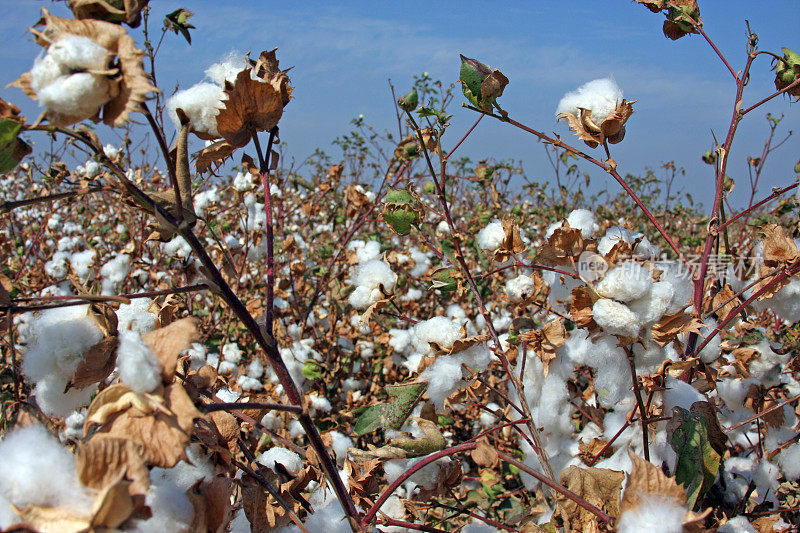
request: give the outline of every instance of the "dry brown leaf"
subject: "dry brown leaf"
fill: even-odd
[[[489,444],[486,438],[483,438],[478,441],[477,447],[471,451],[470,456],[476,464],[482,467],[492,467],[498,464],[499,461],[497,451],[495,447]]]
[[[104,339],[91,347],[68,383],[67,388],[71,388],[82,389],[88,386],[105,380],[113,371],[116,365],[116,350],[119,344],[119,339],[115,335]]]
[[[619,516],[619,509],[620,495],[624,478],[624,473],[612,470],[600,468],[582,468],[575,466],[570,466],[562,471],[560,478],[563,485],[589,502],[615,518]],[[587,524],[598,520],[597,516],[580,506],[572,500],[565,498],[559,498],[559,505],[570,519],[582,524]]]
[[[698,318],[691,314],[680,312],[675,314],[663,316],[652,328],[652,340],[660,346],[665,346],[676,339],[682,333],[701,333],[700,329],[704,325]]]
[[[91,515],[79,515],[74,507],[44,507],[33,505],[22,508],[9,504],[9,505],[25,524],[32,527],[37,533],[82,533],[89,530],[91,523]]]
[[[130,489],[131,494],[146,494],[150,484],[149,472],[142,458],[140,449],[133,441],[121,438],[112,438],[100,436],[94,437],[87,442],[78,444],[75,459],[77,475],[82,484],[91,488],[100,489],[111,484],[116,480],[124,478],[132,482]]]
[[[233,507],[231,503],[231,495],[233,487],[233,479],[215,476],[211,481],[205,481],[189,490],[188,495],[194,507],[195,512],[191,530],[199,532],[224,533],[233,515]]]
[[[240,433],[240,427],[235,417],[230,413],[223,411],[212,411],[209,415],[213,423],[223,440],[227,443],[235,442]]]
[[[132,27],[137,27],[141,18],[140,14],[142,10],[148,4],[149,0],[125,0],[122,7],[117,7],[104,0],[69,0],[69,6],[77,19],[95,19],[113,22],[124,22]],[[120,2],[116,1],[117,5],[119,6]]]
[[[570,315],[578,328],[584,328],[592,332],[599,330],[599,327],[593,319],[593,308],[594,300],[591,293],[586,286],[577,287],[572,290],[572,298],[570,302]]]
[[[263,131],[268,131],[278,124],[283,111],[283,105],[281,92],[270,84],[259,81],[253,80],[251,76],[251,69],[247,68],[240,72],[232,85],[226,81],[225,93],[228,99],[222,100],[225,106],[216,117],[217,126],[220,136],[236,147],[245,146],[256,132]]]
[[[375,459],[369,459],[361,463],[354,462],[348,457],[345,461],[344,469],[348,474],[348,490],[357,506],[362,507],[369,506],[374,501],[380,490],[381,480],[381,476],[383,472],[381,460]]]
[[[179,355],[193,343],[199,341],[200,333],[198,328],[200,321],[192,316],[175,321],[166,326],[142,335],[142,339],[153,351],[157,356],[163,367],[162,378],[166,384],[173,381]]]
[[[499,248],[495,252],[493,260],[497,262],[503,262],[517,254],[523,253],[526,249],[521,239],[518,225],[511,219],[507,218],[502,220],[502,225],[504,232],[504,238]]]
[[[763,253],[765,261],[769,261],[777,263],[792,263],[800,260],[800,252],[795,242],[782,226],[771,224],[762,229],[764,233]]]
[[[717,309],[717,316],[721,319],[727,318],[731,313],[741,302],[729,284],[725,284],[725,286],[714,296],[712,304],[712,309]]]
[[[632,472],[628,476],[627,484],[622,496],[620,507],[621,513],[638,506],[643,495],[650,493],[656,493],[668,499],[672,499],[682,506],[686,504],[686,493],[676,482],[674,478],[667,477],[657,466],[645,460],[632,452],[628,452],[633,464]]]
[[[548,238],[546,243],[541,247],[536,256],[536,262],[550,266],[573,266],[573,260],[577,260],[581,252],[587,250],[592,250],[594,247],[594,240],[584,240],[580,229],[569,227],[568,223],[564,221],[562,227],[556,228],[552,235]]]
[[[435,341],[429,342],[430,346],[434,349],[436,355],[445,355],[457,353],[467,349],[474,345],[486,343],[491,338],[491,334],[484,334],[471,337],[467,337],[467,332],[466,323],[460,328],[460,332],[463,338],[455,340],[449,348],[444,348]]]
[[[546,378],[549,372],[549,364],[556,356],[556,350],[565,343],[566,337],[566,330],[562,319],[555,319],[545,324],[542,328],[529,331],[519,334],[519,339],[528,342],[528,347],[534,351],[543,364],[543,372]]]
[[[289,78],[287,74],[291,68],[283,70],[279,70],[279,62],[276,56],[277,48],[267,51],[262,51],[253,68],[255,75],[271,84],[281,95],[281,100],[284,107],[287,105],[292,97],[293,88],[289,84]]]
[[[134,505],[129,488],[130,482],[125,481],[120,477],[115,481],[105,486],[96,497],[92,512],[91,525],[94,530],[107,528],[112,530],[117,528],[129,518],[134,510]]]
[[[237,147],[228,141],[224,139],[215,142],[201,150],[197,155],[195,163],[197,172],[204,173],[215,170],[224,163],[227,159],[233,155]]]

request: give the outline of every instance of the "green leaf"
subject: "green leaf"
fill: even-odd
[[[8,172],[14,169],[19,163],[22,157],[31,151],[27,144],[20,140],[17,136],[22,127],[20,122],[8,119],[0,120],[0,173]]]
[[[666,427],[670,445],[677,454],[677,463],[675,477],[676,482],[683,485],[687,494],[687,505],[690,510],[709,489],[714,482],[719,470],[721,459],[720,449],[724,449],[724,441],[720,443],[714,427],[717,423],[712,411],[701,405],[709,402],[697,402],[688,410],[678,407],[673,408],[673,416]]]
[[[192,12],[184,8],[180,8],[166,15],[164,21],[164,27],[171,30],[176,34],[181,33],[190,45],[191,43],[191,37],[189,29],[195,29],[195,27],[187,22],[193,16]]]
[[[353,432],[357,435],[363,435],[379,428],[385,428],[399,430],[420,400],[427,387],[427,382],[415,382],[406,384],[386,386],[386,391],[390,398],[390,402],[377,404],[366,409],[361,415],[355,424]]]
[[[301,370],[301,374],[305,377],[310,380],[314,380],[322,378],[322,369],[320,365],[313,360],[307,360]]]

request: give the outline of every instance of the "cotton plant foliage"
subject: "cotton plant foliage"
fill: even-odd
[[[45,109],[48,121],[57,126],[66,126],[88,119],[111,126],[119,126],[126,122],[132,113],[137,112],[149,93],[157,91],[142,68],[143,52],[136,48],[134,41],[121,26],[98,20],[75,20],[56,17],[43,8],[41,24],[43,28],[31,28],[36,43],[46,49],[36,61],[32,70],[24,74],[12,84],[34,99],[38,99]]]

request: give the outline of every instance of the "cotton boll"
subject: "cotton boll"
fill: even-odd
[[[637,315],[638,320],[642,326],[646,327],[655,324],[665,313],[673,297],[673,286],[666,282],[660,281],[649,286],[649,290],[640,298],[632,301],[628,304],[630,309]]]
[[[592,309],[595,322],[599,325],[604,332],[614,335],[620,335],[634,338],[638,337],[640,325],[636,314],[623,304],[609,299],[601,298],[595,302]]]
[[[617,524],[617,532],[622,533],[638,533],[642,532],[657,533],[681,533],[683,529],[683,523],[687,510],[676,501],[657,493],[644,493],[639,496],[639,505],[622,513]]]
[[[699,354],[702,361],[706,363],[711,363],[719,358],[721,354],[721,348],[722,336],[717,333],[704,347]],[[696,346],[698,346],[714,331],[717,326],[717,322],[713,319],[706,319],[707,327],[700,328],[700,334]]]
[[[461,533],[498,533],[499,530],[479,520],[475,520],[464,527],[461,531]]]
[[[13,430],[0,443],[0,472],[4,472],[0,479],[0,494],[17,507],[25,507],[32,505],[47,507],[68,507],[79,512],[90,512],[92,504],[92,499],[77,478],[74,456],[46,431],[43,426],[37,424]]]
[[[689,410],[692,404],[699,401],[707,401],[708,399],[696,389],[689,384],[670,376],[667,376],[663,393],[664,415],[671,416],[674,408],[678,407]]]
[[[150,472],[150,479],[152,484],[156,486],[171,485],[175,486],[185,491],[188,490],[197,483],[204,480],[212,480],[215,474],[214,470],[214,466],[208,456],[204,454],[202,447],[199,443],[192,443],[184,449],[188,460],[181,460],[173,468],[163,468],[155,467]]]
[[[330,431],[329,434],[332,440],[332,448],[334,451],[337,461],[341,466],[346,458],[348,449],[354,446],[352,439],[337,431]]]
[[[90,118],[97,113],[101,106],[108,102],[114,95],[109,81],[105,76],[81,72],[72,75],[60,77],[38,91],[37,96],[41,106],[46,107],[48,111],[70,117]]]
[[[33,67],[30,72],[31,76],[31,86],[36,93],[45,87],[51,84],[60,77],[70,74],[70,69],[60,63],[51,55],[43,52],[35,59]]]
[[[693,283],[688,269],[680,265],[673,263],[659,263],[655,266],[663,271],[660,279],[672,285],[673,291],[673,296],[667,309],[665,314],[674,314],[684,310],[691,302],[694,291]]]
[[[211,65],[205,71],[206,76],[213,82],[219,86],[224,87],[226,81],[233,83],[240,72],[245,69],[247,65],[241,55],[232,51],[223,61]]]
[[[326,398],[323,397],[316,394],[309,394],[308,399],[312,410],[317,411],[330,412],[332,408],[330,401]]]
[[[477,245],[483,250],[490,251],[498,250],[505,238],[505,232],[500,221],[495,220],[479,231],[476,238]]]
[[[593,80],[581,86],[577,90],[569,92],[560,100],[555,114],[570,113],[580,116],[580,108],[592,111],[591,119],[598,125],[612,114],[623,99],[623,92],[612,78],[602,78]]]
[[[143,340],[139,333],[128,330],[122,330],[119,335],[119,346],[117,350],[117,364],[120,380],[134,391],[142,393],[152,392],[161,385],[161,373],[163,368],[157,356]]]
[[[145,500],[153,515],[147,520],[138,520],[134,522],[135,530],[140,533],[161,533],[165,531],[180,533],[189,533],[191,529],[191,524],[194,513],[194,508],[185,491],[179,487],[169,484],[165,484],[152,487]]]
[[[97,387],[96,385],[90,385],[83,389],[72,388],[65,393],[66,380],[55,376],[49,375],[37,383],[33,391],[38,405],[44,414],[49,416],[62,417],[68,416],[72,412],[88,404]]]
[[[394,288],[398,277],[384,261],[374,259],[360,265],[357,270],[354,280],[356,288],[348,297],[348,301],[355,309],[364,309],[384,298],[386,293],[391,292]]]
[[[652,284],[652,279],[648,271],[639,264],[634,262],[629,261],[622,264],[609,270],[598,284],[596,288],[597,292],[602,296],[623,302],[627,302],[641,298],[649,291]]]
[[[130,256],[126,254],[117,254],[113,259],[105,264],[100,270],[100,274],[104,277],[102,285],[102,290],[103,294],[111,294],[119,284],[123,282],[130,270]]]
[[[227,343],[221,348],[221,352],[224,359],[232,363],[237,364],[241,361],[242,355],[241,349],[239,347],[236,343]]]
[[[174,238],[167,242],[161,244],[162,249],[167,255],[184,259],[190,256],[192,252],[191,247],[185,239],[180,235],[176,235]]]
[[[751,302],[753,306],[757,311],[772,310],[778,318],[792,324],[800,321],[800,282],[796,279],[792,279],[788,284],[780,289],[773,297],[758,301]]]
[[[753,377],[760,380],[762,385],[766,388],[777,386],[781,381],[781,372],[791,356],[791,352],[781,355],[772,350],[768,341],[764,340],[752,347],[760,352],[760,356],[752,360],[749,365],[748,370]]]
[[[592,234],[598,231],[599,227],[596,222],[594,214],[590,211],[585,209],[577,209],[570,212],[566,220],[571,228],[581,229],[582,238],[590,238]]]
[[[256,358],[248,365],[247,370],[247,376],[251,378],[256,379],[261,378],[264,372],[264,368],[260,360]]]
[[[597,248],[599,253],[604,256],[620,241],[626,242],[630,242],[631,238],[631,234],[627,229],[616,226],[608,229],[599,242]]]
[[[85,70],[105,70],[111,54],[108,50],[91,39],[87,37],[76,35],[68,35],[51,44],[48,48],[48,54],[57,62],[72,71]]]
[[[356,254],[358,262],[362,264],[378,258],[380,255],[380,244],[376,241],[367,241],[364,246],[357,249]]]
[[[757,533],[756,529],[749,522],[745,516],[737,516],[729,520],[723,525],[717,529],[717,533]]]
[[[428,396],[439,411],[444,407],[444,401],[464,384],[462,377],[461,362],[460,358],[450,355],[442,355],[437,357],[433,364],[424,371],[420,378],[428,382],[427,392]]]
[[[404,519],[406,514],[405,508],[401,499],[395,495],[391,495],[380,508],[380,512],[385,514],[389,517],[395,519]],[[382,525],[381,529],[388,533],[407,533],[409,530],[403,527]]]
[[[275,471],[275,462],[279,463],[284,466],[290,474],[297,475],[303,467],[303,459],[296,453],[286,448],[278,447],[273,447],[259,455],[256,461],[262,465]]]
[[[216,119],[219,112],[224,106],[223,100],[224,92],[220,86],[212,83],[199,83],[185,90],[180,91],[167,101],[166,105],[169,115],[175,126],[176,130],[180,129],[180,121],[177,115],[176,109],[182,109],[191,123],[191,127],[198,132],[205,133],[215,137],[219,136]]]
[[[626,357],[623,352],[622,357],[616,357],[610,360],[605,361],[596,367],[594,384],[598,400],[601,406],[608,408],[616,406],[625,396],[631,388],[631,379],[630,375],[629,364]]]
[[[141,334],[151,331],[155,328],[158,318],[155,314],[148,311],[153,302],[150,298],[136,298],[131,300],[131,304],[121,304],[116,313],[119,331],[131,330]]]
[[[351,533],[352,529],[347,520],[343,509],[338,501],[333,497],[329,503],[323,507],[316,505],[314,507],[316,512],[309,516],[304,525],[309,532],[342,533]],[[276,529],[276,533],[300,533],[299,528],[295,525]]]
[[[89,249],[82,252],[72,254],[69,259],[72,269],[82,282],[86,282],[88,279],[91,272],[90,268],[93,264],[97,254],[95,250]]]
[[[412,331],[411,341],[415,351],[427,355],[431,355],[435,352],[429,343],[434,342],[443,348],[447,349],[451,347],[455,341],[461,338],[460,327],[456,322],[445,317],[437,316],[425,321],[419,322],[415,325]]]
[[[800,477],[800,443],[796,442],[781,450],[777,457],[777,461],[783,473],[788,480],[795,481]]]
[[[48,376],[54,376],[66,383],[72,376],[88,350],[103,338],[103,333],[91,318],[87,316],[88,306],[83,305],[45,310],[31,323],[29,343],[23,357],[22,370],[26,377],[37,382]]]
[[[506,294],[510,301],[514,302],[518,302],[532,295],[535,288],[535,282],[531,277],[524,275],[519,276],[507,281],[505,286]]]
[[[250,174],[245,174],[241,172],[238,172],[233,181],[233,185],[235,189],[241,192],[249,191],[254,187],[252,178]]]

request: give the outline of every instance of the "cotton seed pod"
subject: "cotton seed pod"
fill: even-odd
[[[411,191],[404,189],[391,189],[385,197],[382,215],[384,219],[395,233],[402,236],[410,233],[412,227],[419,224],[424,213],[417,198]]]
[[[444,294],[449,294],[458,289],[458,281],[460,276],[457,270],[453,268],[440,268],[433,273],[431,277],[432,282],[431,289],[437,289]]]
[[[398,99],[398,105],[404,110],[408,112],[414,111],[417,107],[419,101],[418,96],[416,89],[413,90],[404,96]]]
[[[509,83],[509,79],[497,69],[493,69],[477,60],[461,56],[460,78],[463,93],[470,102],[477,107],[486,111],[491,111],[492,107],[496,105],[496,99],[502,96],[504,89]]]
[[[429,180],[423,184],[423,191],[427,194],[433,194],[435,191],[435,185],[433,181]]]
[[[702,156],[702,159],[704,163],[711,165],[715,164],[717,158],[716,153],[716,152],[711,150],[707,150]]]
[[[800,74],[800,54],[795,53],[794,51],[786,47],[781,47],[784,54],[783,59],[778,61],[774,67],[776,72],[775,85],[778,90],[782,90],[795,81],[796,77]],[[787,94],[800,98],[800,84],[789,90]]]
[[[613,144],[621,142],[625,136],[625,124],[633,113],[633,105],[636,101],[629,101],[623,99],[611,114],[598,124],[592,119],[592,111],[588,109],[579,109],[579,116],[567,112],[557,115],[557,119],[566,119],[570,129],[589,146],[593,148],[606,142]]]

